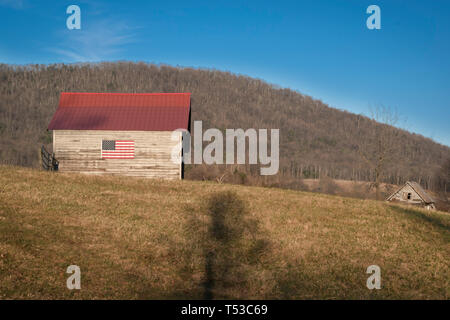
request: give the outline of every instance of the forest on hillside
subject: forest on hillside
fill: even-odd
[[[186,179],[206,179],[247,184],[270,185],[300,189],[302,179],[342,179],[400,184],[408,180],[417,181],[427,188],[435,190],[448,189],[448,173],[450,149],[425,137],[396,128],[367,117],[332,108],[318,100],[289,89],[283,89],[257,79],[221,71],[127,62],[109,62],[93,64],[71,64],[13,66],[0,63],[0,160],[4,164],[39,167],[39,149],[42,144],[51,146],[51,134],[45,129],[58,105],[60,92],[116,92],[139,93],[166,92],[190,92],[192,96],[192,111],[191,120],[203,120],[203,128],[256,128],[280,128],[280,167],[278,175],[261,177],[257,166],[225,166],[190,165],[186,169]],[[382,154],[383,162],[378,161]]]

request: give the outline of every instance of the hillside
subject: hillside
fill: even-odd
[[[0,65],[0,160],[5,164],[39,167],[38,149],[42,143],[50,145],[51,137],[46,128],[58,104],[59,95],[62,91],[81,92],[192,92],[192,120],[202,120],[205,128],[280,128],[280,170],[278,176],[262,178],[250,167],[233,168],[230,175],[225,176],[225,181],[256,185],[274,185],[296,188],[302,178],[319,178],[325,176],[337,179],[372,181],[375,169],[367,166],[358,152],[362,143],[369,147],[375,146],[378,133],[393,133],[390,141],[394,147],[390,153],[391,157],[382,178],[385,183],[400,184],[407,180],[419,181],[425,188],[437,188],[436,172],[450,156],[450,149],[422,136],[379,124],[367,118],[329,107],[320,101],[291,90],[277,88],[263,81],[221,71],[171,67],[140,63],[119,62],[113,63],[69,65],[48,65],[18,66]],[[215,180],[226,169],[209,166],[194,166],[187,168],[186,178],[203,179]]]
[[[386,203],[295,191],[194,181],[172,181],[146,180],[118,177],[93,177],[84,175],[52,173],[18,167],[0,166],[0,299],[28,299],[57,298],[63,299],[98,298],[146,299],[151,298],[250,298],[405,299],[449,299],[450,215],[440,212],[430,212],[391,205]],[[81,267],[81,290],[69,291],[66,287],[66,268],[73,264]],[[381,267],[381,290],[368,290],[366,268],[373,263]]]

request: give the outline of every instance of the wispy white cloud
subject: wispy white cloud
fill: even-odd
[[[119,54],[125,50],[127,45],[138,41],[137,32],[138,28],[129,26],[126,22],[114,20],[110,18],[105,19],[99,19],[85,28],[82,21],[81,30],[70,30],[66,29],[57,34],[61,40],[61,46],[47,49],[59,55],[64,61],[71,62],[90,62],[113,59],[117,58]]]
[[[0,0],[0,6],[9,7],[15,9],[24,9],[26,6],[26,1],[22,0]]]

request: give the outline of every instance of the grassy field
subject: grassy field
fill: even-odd
[[[145,180],[116,177],[94,177],[82,175],[55,174],[23,168],[0,166],[0,299],[138,299],[207,298],[342,299],[449,299],[450,218],[449,214],[402,207],[380,202],[285,190],[220,184],[210,182]],[[77,264],[81,269],[81,290],[67,290],[66,285],[66,267]],[[368,290],[366,268],[374,264],[381,267],[381,290]]]

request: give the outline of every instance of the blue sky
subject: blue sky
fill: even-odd
[[[200,1],[61,1],[0,0],[0,62],[15,64],[118,60],[140,61],[217,69],[256,77],[281,86],[290,88],[319,99],[333,107],[357,113],[369,114],[371,108],[382,105],[395,109],[402,118],[400,126],[410,131],[420,133],[450,147],[450,1],[443,0],[423,1],[378,0],[254,1],[213,0]],[[369,30],[366,26],[366,7],[376,3],[381,9],[381,30]],[[73,3],[81,8],[81,30],[68,30],[66,26],[66,8]]]

